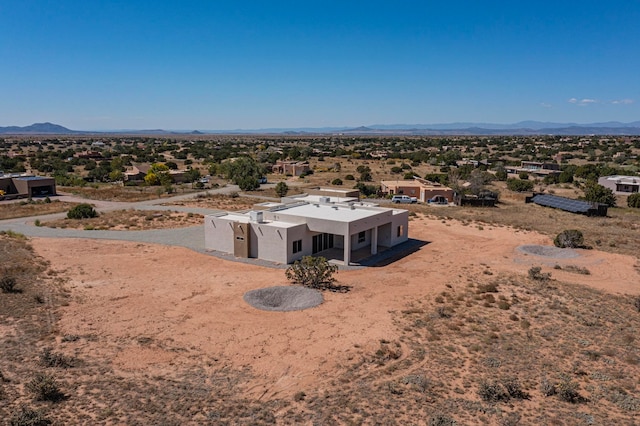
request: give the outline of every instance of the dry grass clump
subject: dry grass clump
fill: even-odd
[[[45,226],[55,228],[82,229],[87,230],[109,230],[113,231],[124,230],[142,230],[176,228],[202,225],[203,215],[194,213],[188,213],[165,211],[160,210],[156,211],[130,209],[105,212],[94,218],[78,219],[62,219],[40,223],[40,226]]]
[[[91,200],[130,202],[144,201],[158,198],[174,196],[176,194],[167,194],[162,187],[154,186],[121,186],[109,184],[103,184],[99,185],[82,187],[58,187],[59,192],[63,191]]]
[[[255,198],[239,196],[237,193],[233,194],[210,194],[198,194],[195,198],[168,203],[165,205],[174,205],[213,209],[224,210],[230,211],[245,210],[251,209],[255,204],[260,202],[261,200]]]
[[[312,419],[327,423],[366,423],[373,419],[388,421],[392,424],[417,423],[426,413],[438,413],[426,418],[430,424],[573,424],[589,420],[598,424],[632,424],[640,408],[638,392],[640,370],[633,330],[640,328],[640,318],[630,298],[610,295],[581,286],[558,282],[548,277],[542,281],[534,277],[511,275],[485,275],[478,273],[452,281],[447,290],[423,300],[417,300],[393,315],[401,337],[392,343],[385,340],[376,348],[358,348],[353,364],[336,376],[335,384],[320,392],[305,391],[304,411],[292,406],[286,414],[303,423]],[[401,350],[397,357],[388,356],[390,350]],[[500,308],[500,302],[509,305],[508,309]],[[577,413],[572,404],[581,404]]]
[[[77,203],[62,202],[55,199],[48,203],[42,200],[32,201],[34,200],[8,203],[0,203],[0,220],[23,217],[26,217],[64,212],[75,206]]]
[[[488,225],[497,226],[509,226],[518,229],[536,231],[553,238],[566,229],[575,229],[583,233],[584,239],[584,245],[603,251],[636,256],[640,249],[640,209],[626,208],[609,208],[607,217],[589,217],[531,204],[525,204],[523,200],[511,199],[501,195],[501,202],[494,208],[455,207],[439,208],[433,208],[423,205],[402,206],[417,213],[425,214],[432,218],[449,221],[453,219],[468,223],[482,222],[485,229]]]

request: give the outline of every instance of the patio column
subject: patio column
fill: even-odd
[[[378,228],[379,227],[375,226],[371,229],[371,255],[373,255],[377,254],[377,248],[378,232]]]
[[[347,266],[350,264],[351,246],[351,236],[348,234],[344,236],[344,257],[343,255],[344,261],[344,265]]]

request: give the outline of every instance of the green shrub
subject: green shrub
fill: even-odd
[[[338,178],[334,179],[331,183],[333,185],[339,186],[344,184],[343,183],[342,179]]]
[[[338,269],[337,265],[332,265],[323,257],[305,256],[300,260],[296,261],[293,265],[289,266],[285,272],[287,279],[297,284],[316,289],[331,289],[336,279],[332,276]]]
[[[91,205],[86,203],[82,203],[75,206],[67,212],[67,218],[72,219],[96,218],[98,215],[97,211]]]
[[[616,198],[612,190],[601,185],[594,183],[589,183],[585,188],[585,200],[592,202],[595,202],[605,204],[611,207],[616,207]]]
[[[275,193],[280,197],[285,197],[289,189],[288,185],[284,182],[278,182],[275,187]]]
[[[529,192],[533,190],[534,185],[533,181],[510,178],[507,181],[507,188],[512,191],[517,192]]]
[[[554,242],[554,246],[561,248],[579,248],[584,246],[584,237],[581,231],[573,229],[575,230],[565,230],[560,233],[555,237]]]
[[[628,196],[627,203],[628,207],[635,208],[640,208],[640,193],[635,193]]]

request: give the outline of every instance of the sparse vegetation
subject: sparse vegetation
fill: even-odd
[[[37,373],[33,379],[26,384],[26,388],[34,397],[37,401],[44,401],[57,402],[63,399],[64,395],[60,390],[59,386],[56,380],[52,375],[45,373]]]
[[[92,205],[86,203],[82,203],[77,205],[68,211],[67,216],[68,219],[81,219],[94,218],[98,216],[97,212]]]
[[[561,248],[580,248],[584,246],[584,237],[582,232],[578,230],[573,229],[563,231],[556,236],[554,240],[554,246]]]
[[[25,406],[22,406],[13,416],[10,421],[10,426],[47,426],[53,423],[41,412]]]
[[[528,274],[529,278],[535,281],[547,281],[551,279],[551,273],[544,273],[542,272],[542,268],[539,266],[534,266],[536,267],[532,267],[528,270]]]
[[[4,293],[13,293],[18,291],[16,288],[16,280],[14,277],[10,276],[4,276],[0,277],[0,289]]]
[[[285,272],[286,278],[294,283],[319,290],[330,290],[336,287],[334,284],[336,280],[333,275],[338,271],[337,265],[330,264],[326,258],[319,256],[304,256],[301,260],[295,261]]]

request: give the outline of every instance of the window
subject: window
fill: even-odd
[[[302,251],[302,240],[296,240],[298,241],[293,241],[293,252],[294,254],[299,252]]]
[[[366,236],[365,231],[360,231],[358,235],[358,243],[362,243],[365,242],[366,238]]]
[[[322,233],[324,234],[319,234],[312,237],[312,254],[314,254],[325,250],[334,247],[334,235],[332,234]]]
[[[397,237],[401,237],[403,234],[403,226],[401,225],[397,227]]]

